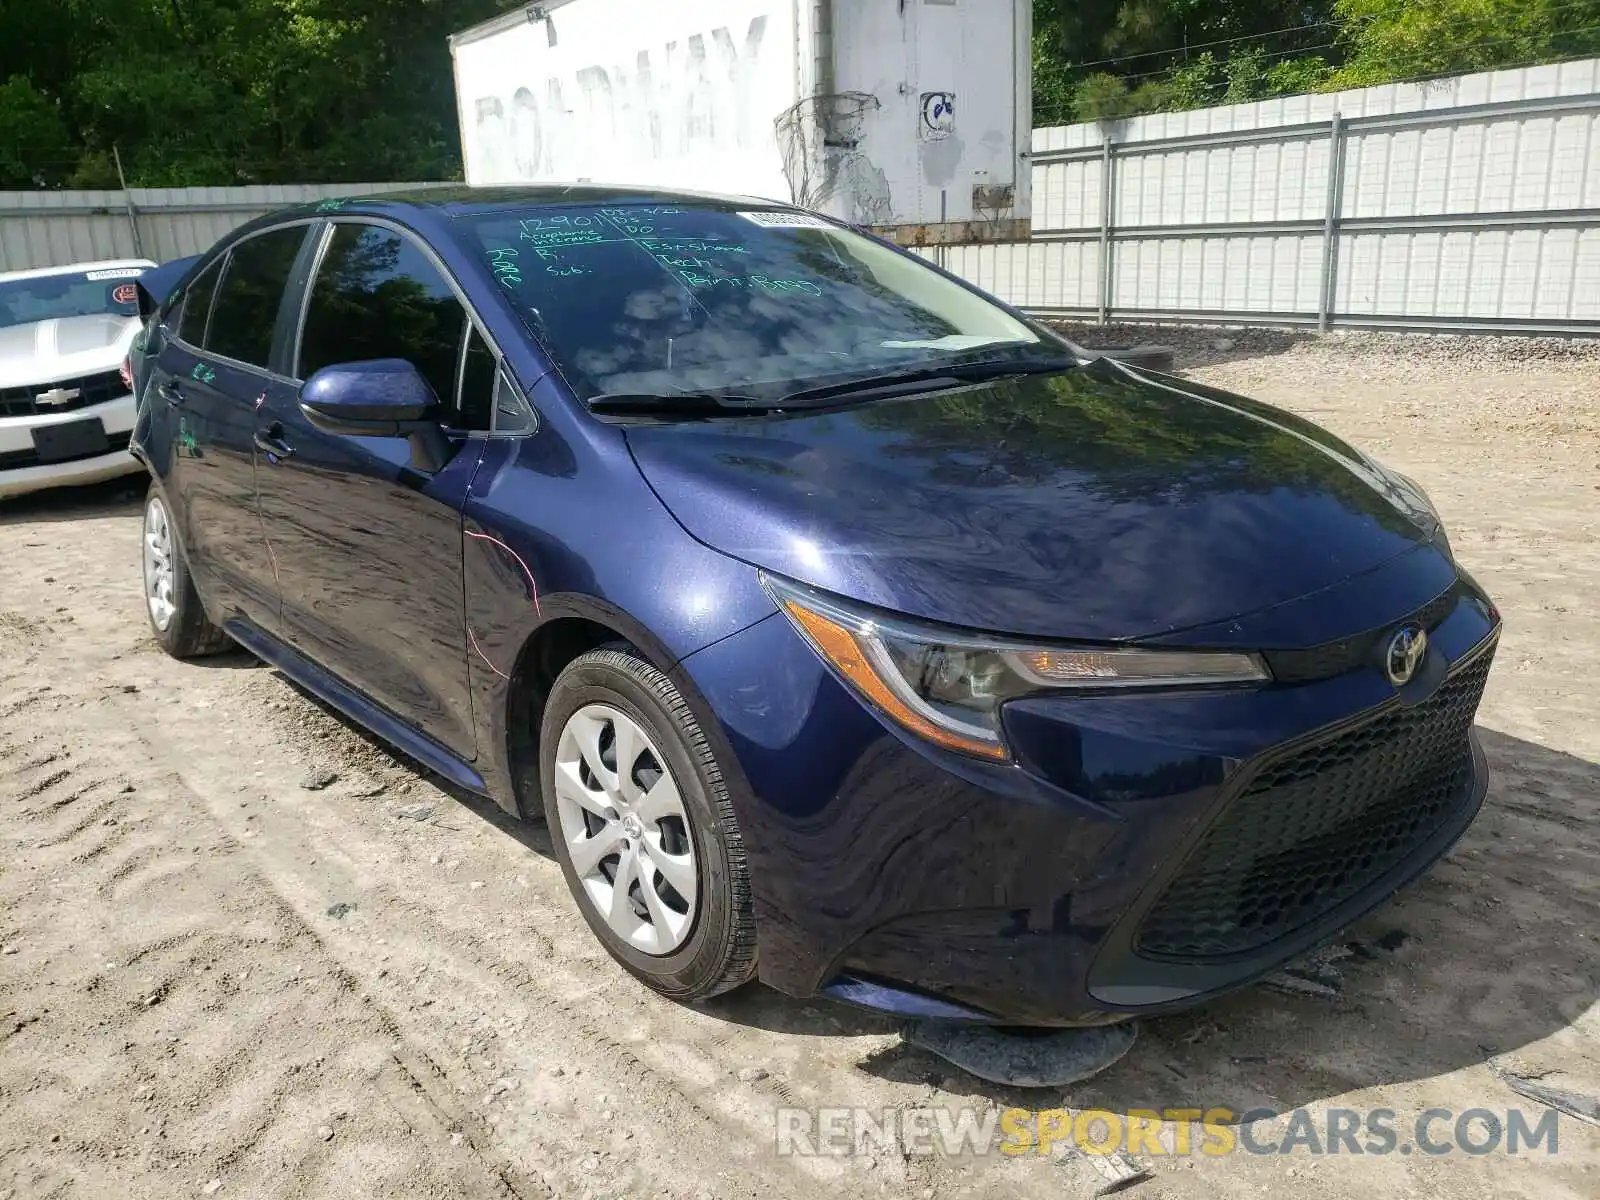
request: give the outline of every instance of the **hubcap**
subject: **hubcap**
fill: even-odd
[[[583,893],[607,925],[623,940],[641,952],[659,957],[681,947],[692,929],[698,897],[698,870],[686,810],[665,759],[641,725],[609,705],[595,704],[584,707],[568,719],[557,745],[554,785],[563,841]]]
[[[146,598],[152,622],[159,631],[166,631],[174,617],[176,605],[172,533],[164,504],[159,497],[151,497],[145,512],[143,547],[143,562]]]

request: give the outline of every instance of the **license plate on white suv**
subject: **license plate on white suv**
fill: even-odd
[[[106,454],[111,450],[103,422],[98,417],[81,420],[35,427],[31,432],[38,460],[42,464],[65,462]]]

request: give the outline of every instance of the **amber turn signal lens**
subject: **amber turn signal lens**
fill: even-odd
[[[788,598],[782,601],[789,614],[830,662],[871,702],[908,730],[934,743],[953,750],[1001,761],[1009,757],[1002,744],[962,737],[929,721],[911,709],[885,682],[874,668],[854,634],[846,628]]]

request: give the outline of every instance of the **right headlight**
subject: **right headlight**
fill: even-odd
[[[762,573],[763,584],[786,616],[824,659],[867,701],[908,730],[946,748],[1001,761],[1010,758],[1000,734],[1000,706],[1008,699],[1049,690],[1089,692],[1117,689],[1263,683],[1271,678],[1258,656],[1236,652],[1138,649],[1035,644],[996,637],[968,635],[867,609],[808,587]]]

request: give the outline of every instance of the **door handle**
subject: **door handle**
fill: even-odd
[[[277,459],[286,459],[294,455],[294,449],[283,440],[281,423],[276,423],[256,431],[253,444],[262,452]]]
[[[157,386],[157,393],[171,406],[177,406],[183,404],[183,396],[181,388],[175,380],[168,380]]]

